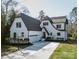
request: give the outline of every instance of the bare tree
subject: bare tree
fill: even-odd
[[[76,38],[77,34],[77,7],[74,7],[70,13],[69,25],[68,23],[69,27],[69,29],[68,27],[70,34],[71,32],[73,36],[74,35]]]
[[[1,8],[4,8],[4,11],[6,16],[5,20],[6,18],[6,22],[8,22],[8,11],[10,10],[18,4],[16,1],[12,0],[1,0]]]
[[[12,19],[13,15],[12,16],[10,15],[15,13],[12,11],[12,8],[17,5],[17,2],[13,0],[1,0],[1,37],[2,41],[0,42],[4,42],[6,40],[4,40],[7,35],[9,35],[9,32],[10,24],[8,24],[10,20],[11,22],[13,18]],[[14,13],[9,13],[12,12]],[[10,16],[10,17],[9,18],[9,16]]]
[[[30,13],[28,9],[29,8],[23,7],[22,6],[21,10],[23,13],[28,14]]]
[[[77,21],[77,7],[74,7],[70,13],[70,19],[72,23],[76,21]]]
[[[43,11],[42,9],[39,13],[38,19],[39,18],[41,22],[43,18],[45,13]]]

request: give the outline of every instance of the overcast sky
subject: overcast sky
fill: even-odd
[[[28,7],[28,9],[33,17],[37,17],[39,13],[40,10],[44,10],[45,14],[51,17],[56,16],[61,16],[68,15],[71,10],[75,7],[76,7],[76,0],[17,0],[20,4],[25,6],[27,9]],[[20,6],[20,5],[19,4],[19,6]]]

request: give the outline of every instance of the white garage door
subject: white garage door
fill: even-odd
[[[31,35],[30,37],[29,35],[29,40],[30,38],[29,42],[33,43],[38,41],[42,38],[38,35]]]

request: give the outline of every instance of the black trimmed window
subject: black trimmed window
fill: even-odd
[[[59,32],[58,31],[57,36],[60,36],[62,34]]]
[[[24,32],[21,33],[22,37],[24,37]]]
[[[21,28],[21,22],[19,22],[19,28]]]
[[[16,27],[18,28],[18,23],[16,23]]]
[[[16,25],[17,28],[21,28],[21,22],[17,22]]]
[[[61,28],[61,25],[57,25],[56,24],[57,28]]]
[[[52,35],[52,32],[49,34]]]
[[[43,25],[48,25],[48,22],[44,22]]]

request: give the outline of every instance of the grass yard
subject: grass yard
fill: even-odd
[[[1,56],[2,56],[12,53],[16,51],[18,51],[18,45],[17,44],[13,45],[14,44],[9,44],[7,45],[1,45]],[[22,49],[31,45],[32,44],[22,44],[24,45],[20,44],[19,47],[19,49]]]
[[[53,54],[51,55],[49,59],[77,59],[77,45],[75,44],[64,43],[60,43],[60,44]]]

